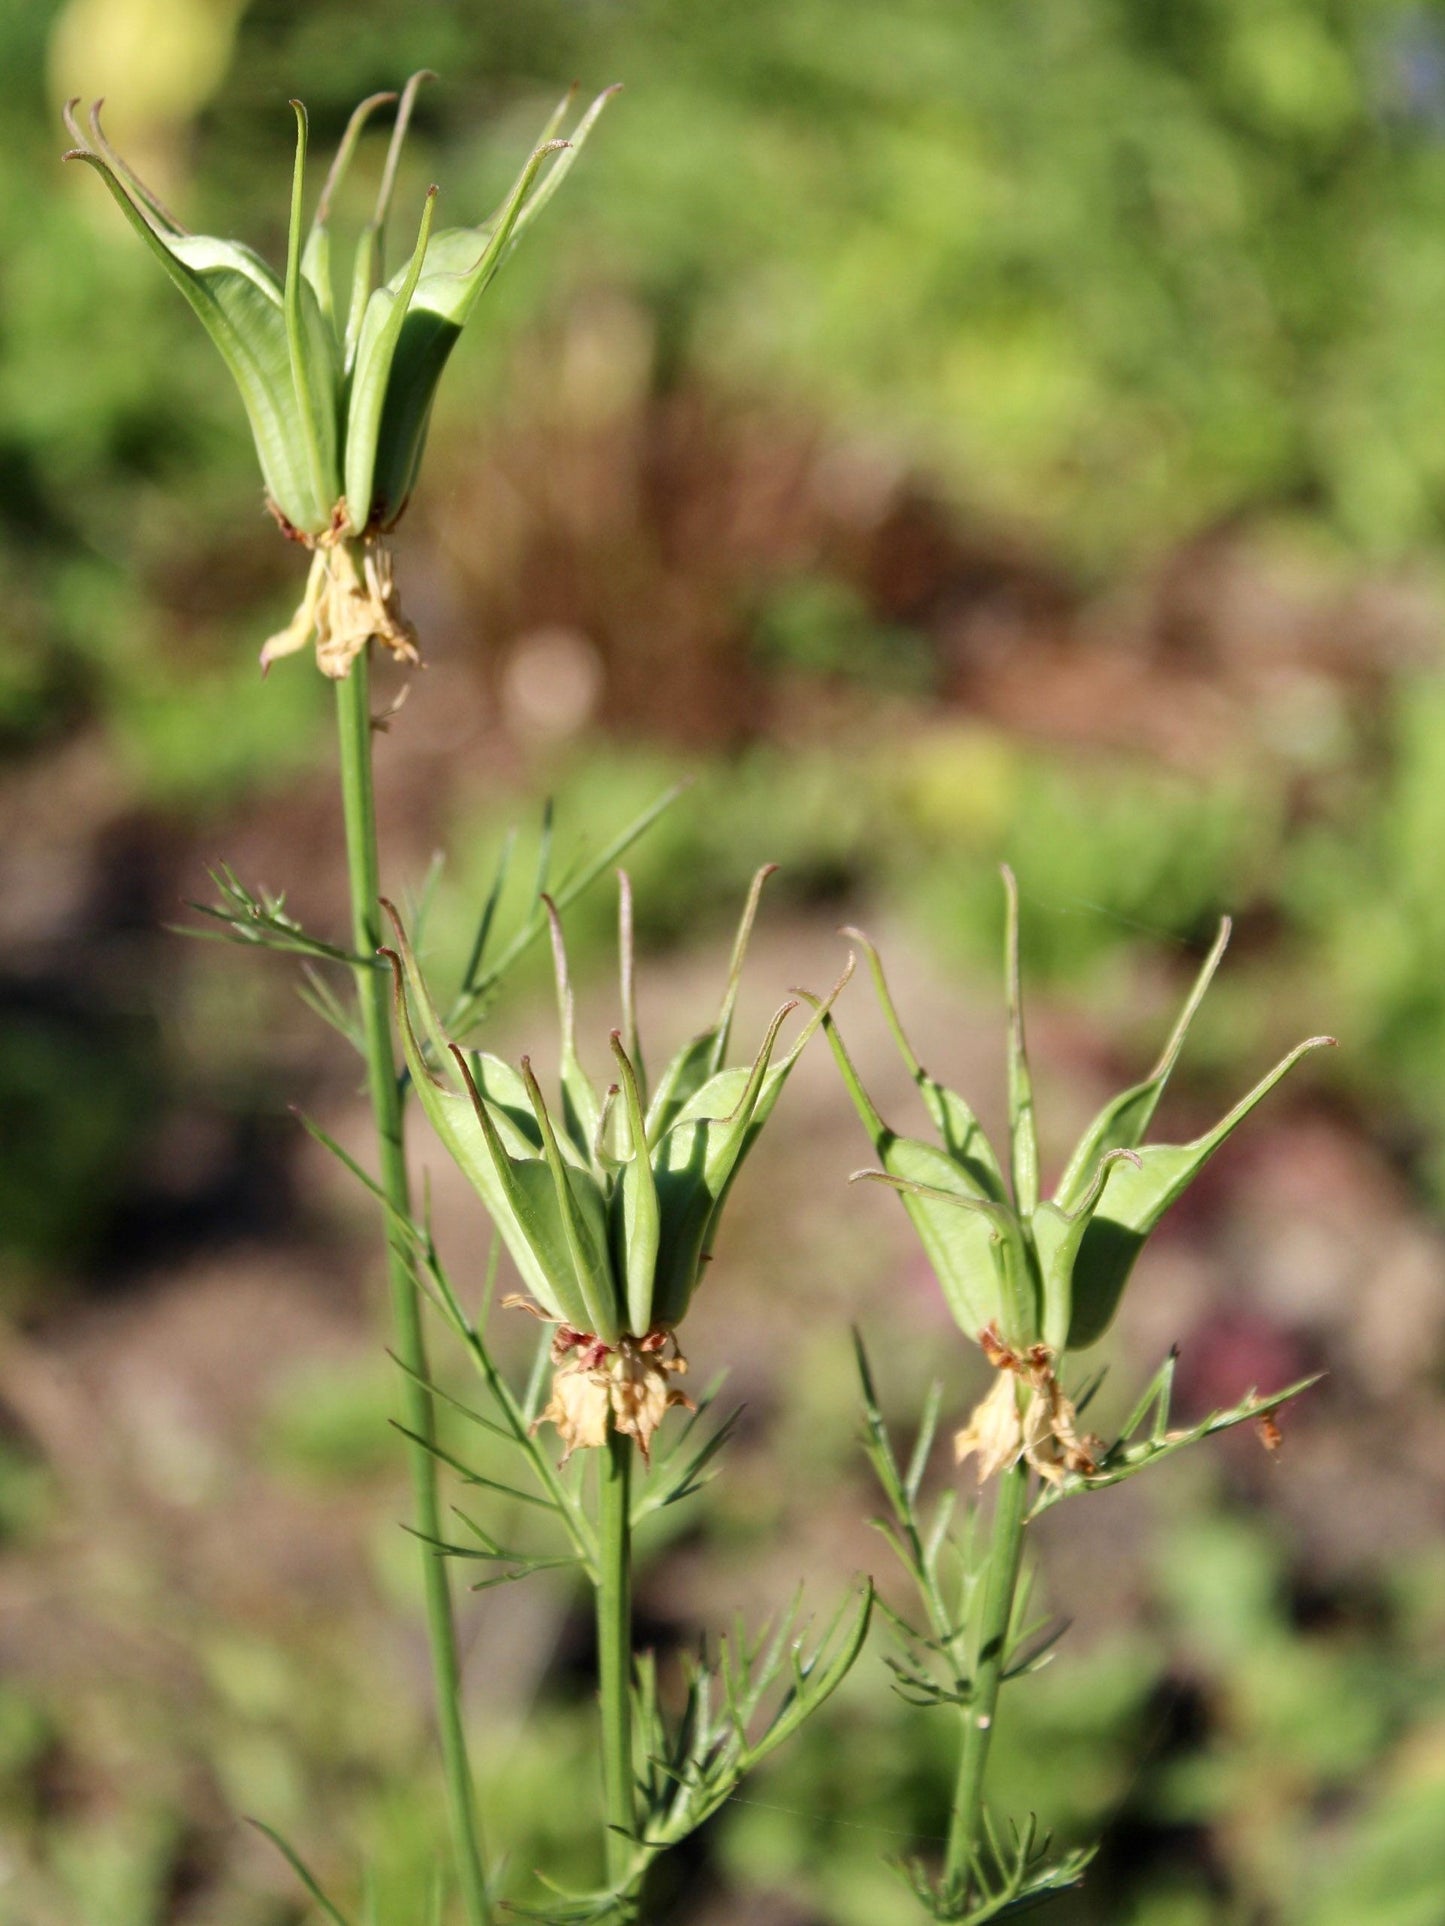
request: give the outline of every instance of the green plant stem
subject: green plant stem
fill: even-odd
[[[491,1912],[484,1873],[480,1829],[462,1718],[459,1662],[448,1575],[442,1558],[425,1543],[422,1550],[426,1619],[433,1664],[439,1732],[459,1879],[468,1926],[490,1926]],[[355,949],[358,957],[373,958],[382,941],[378,899],[379,871],[373,786],[368,645],[336,687],[341,778]],[[410,1216],[409,1189],[404,1155],[402,1093],[396,1071],[387,974],[360,963],[355,972],[371,1102],[378,1140],[379,1182],[395,1212]],[[388,1280],[396,1350],[404,1366],[401,1389],[405,1425],[417,1440],[430,1441],[434,1434],[433,1400],[426,1388],[427,1364],[418,1291],[410,1260],[387,1225]],[[407,1442],[416,1527],[424,1538],[441,1538],[435,1460],[424,1442]]]
[[[633,1857],[636,1826],[632,1748],[631,1675],[631,1586],[630,1495],[633,1440],[611,1429],[600,1462],[600,1580],[596,1591],[599,1683],[601,1709],[604,1803],[607,1832],[607,1866],[610,1879],[622,1878]]]
[[[967,1889],[980,1846],[984,1781],[1019,1574],[1030,1471],[1022,1459],[999,1479],[970,1699],[963,1709],[963,1738],[945,1862],[945,1883],[951,1888]]]

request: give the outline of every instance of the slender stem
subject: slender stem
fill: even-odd
[[[600,1580],[596,1591],[599,1683],[601,1707],[603,1780],[609,1878],[622,1878],[632,1860],[636,1820],[632,1750],[631,1677],[631,1584],[630,1495],[633,1440],[611,1429],[600,1461]]]
[[[963,1709],[963,1737],[945,1864],[945,1883],[967,1889],[980,1845],[984,1780],[1018,1579],[1030,1475],[1027,1463],[1021,1460],[999,1479],[970,1700]]]
[[[491,1912],[484,1875],[480,1829],[462,1719],[459,1662],[448,1575],[442,1557],[424,1543],[422,1550],[426,1618],[433,1665],[438,1723],[450,1815],[467,1926],[489,1926]],[[355,949],[358,957],[372,958],[382,940],[378,894],[379,869],[373,787],[368,646],[337,686],[340,766]],[[395,1066],[387,977],[382,971],[358,963],[356,979],[371,1099],[378,1140],[380,1184],[394,1209],[409,1213],[408,1181],[404,1156],[402,1094]],[[396,1350],[404,1366],[401,1390],[406,1427],[420,1441],[434,1436],[433,1400],[426,1388],[427,1364],[418,1293],[409,1258],[387,1227],[388,1277]],[[407,1442],[414,1511],[419,1532],[433,1541],[441,1536],[435,1460],[423,1443]]]

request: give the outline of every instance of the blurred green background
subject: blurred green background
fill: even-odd
[[[430,923],[437,967],[456,956],[505,829],[555,795],[560,843],[596,842],[681,773],[695,784],[633,855],[654,1048],[701,1021],[748,873],[781,862],[750,978],[750,1021],[790,984],[836,974],[839,923],[863,919],[884,944],[929,1064],[999,1114],[998,858],[1020,872],[1036,1063],[1054,1152],[1104,1089],[1143,1065],[1221,911],[1237,936],[1164,1121],[1188,1130],[1306,1031],[1342,1039],[1249,1127],[1142,1268],[1109,1353],[1109,1404],[1177,1341],[1191,1409],[1323,1366],[1276,1463],[1244,1438],[1048,1520],[1041,1582],[1074,1629],[1052,1668],[1019,1688],[999,1761],[1003,1797],[1105,1850],[1059,1926],[1437,1926],[1445,1916],[1445,570],[1445,7],[1370,0],[1033,0],[1033,5],[647,0],[311,0],[30,0],[0,11],[0,944],[0,1920],[20,1926],[283,1926],[313,1917],[245,1813],[282,1826],[348,1898],[371,1861],[382,1919],[411,1922],[442,1832],[367,1211],[288,1117],[296,1101],[360,1147],[365,1123],[346,1053],[296,1000],[286,966],[167,935],[220,857],[323,929],[343,922],[326,687],[304,659],[259,682],[254,654],[300,593],[297,560],[265,518],[239,408],[205,338],[87,172],[61,167],[60,101],[105,93],[111,133],[191,225],[280,252],[295,93],[325,148],[360,95],[432,66],[398,208],[439,180],[445,219],[481,217],[567,81],[627,86],[451,366],[398,570],[430,664],[377,753],[390,886],[418,890],[435,846],[451,852]],[[787,1597],[802,1563],[819,1610],[852,1572],[887,1569],[857,1448],[847,1321],[862,1321],[901,1426],[942,1359],[956,1410],[978,1387],[889,1200],[842,1188],[867,1151],[821,1057],[779,1113],[774,1184],[747,1183],[690,1349],[749,1409],[724,1477],[654,1550],[640,1586],[645,1635],[663,1651]],[[914,1915],[888,1856],[928,1848],[947,1818],[950,1732],[893,1699],[874,1650],[833,1709],[712,1825],[676,1873],[668,1920],[890,1926]],[[466,1605],[487,1810],[522,1890],[532,1865],[587,1877],[596,1773],[580,1601],[540,1578]],[[591,1036],[611,1024],[605,889],[570,919]],[[496,1047],[515,1052],[551,1030],[537,958],[496,1012]],[[891,1112],[909,1095],[857,987],[844,1025]],[[437,1169],[437,1223],[458,1278],[476,1280],[480,1227]]]

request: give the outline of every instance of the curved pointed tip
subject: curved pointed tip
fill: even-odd
[[[376,952],[377,956],[386,960],[392,972],[394,988],[399,999],[403,992],[403,968],[401,956],[388,946],[379,946]]]

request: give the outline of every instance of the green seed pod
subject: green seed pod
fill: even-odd
[[[706,1264],[727,1193],[809,1038],[825,1019],[833,997],[818,1005],[780,1061],[773,1057],[792,1002],[777,1011],[751,1066],[724,1068],[734,1003],[764,870],[748,897],[718,1018],[671,1061],[649,1107],[633,1012],[630,897],[623,878],[622,972],[625,1025],[610,1038],[620,1080],[601,1098],[576,1056],[570,980],[559,918],[549,902],[562,1041],[560,1122],[555,1120],[526,1058],[519,1075],[495,1059],[450,1044],[398,918],[393,963],[402,1049],[420,1100],[444,1145],[484,1202],[538,1309],[573,1336],[597,1340],[604,1349],[653,1345],[682,1321]]]
[[[247,413],[269,504],[286,532],[312,548],[383,534],[400,519],[416,483],[435,394],[449,355],[479,301],[527,227],[559,187],[614,89],[598,96],[567,140],[556,137],[574,96],[564,98],[499,209],[479,226],[433,230],[437,187],[429,188],[406,266],[386,279],[382,245],[398,164],[422,72],[403,89],[376,207],[355,248],[349,306],[343,318],[334,295],[330,224],[331,205],[372,112],[399,97],[381,93],[361,102],[350,119],[309,228],[304,223],[308,116],[295,100],[296,140],[284,278],[242,244],[186,232],[110,144],[103,131],[97,102],[83,132],[70,102],[64,120],[76,144],[66,156],[95,168],[125,215],[198,315],[231,371]],[[326,570],[319,555],[298,617],[263,651],[263,664],[317,636],[323,670],[341,676],[371,634],[408,659],[416,659],[383,564],[380,581],[359,582],[357,569]]]
[[[1186,1146],[1141,1144],[1228,939],[1226,918],[1153,1073],[1106,1105],[1084,1133],[1051,1199],[1038,1198],[1038,1154],[1018,974],[1018,901],[1012,873],[1005,869],[1012,1197],[1005,1192],[1000,1163],[967,1104],[924,1072],[903,1031],[876,950],[859,931],[847,931],[865,949],[887,1023],[941,1137],[941,1146],[898,1136],[883,1120],[864,1089],[830,1015],[824,1024],[847,1086],[882,1167],[857,1173],[897,1189],[960,1328],[997,1354],[1018,1359],[1039,1345],[1053,1359],[1096,1343],[1111,1323],[1136,1258],[1154,1227],[1233,1131],[1303,1056],[1334,1039],[1313,1037],[1290,1051],[1216,1127]]]

